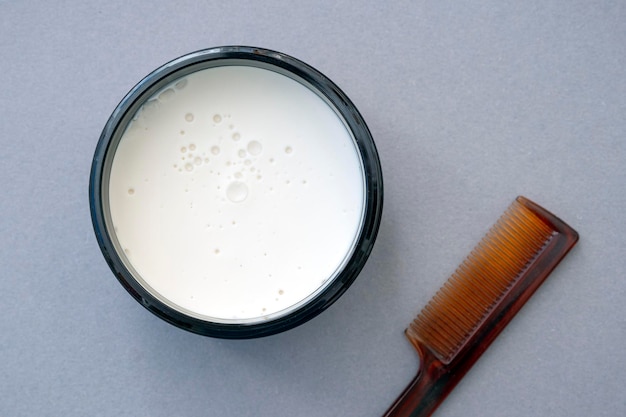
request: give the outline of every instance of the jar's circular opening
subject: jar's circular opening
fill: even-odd
[[[277,333],[301,324],[323,311],[343,293],[360,272],[371,250],[379,226],[382,207],[382,173],[374,143],[364,121],[350,100],[326,77],[311,67],[287,55],[263,49],[246,47],[221,47],[196,52],[177,59],[154,71],[133,88],[120,103],[106,124],[95,152],[90,181],[90,202],[94,227],[102,252],[119,281],[143,305],[161,318],[184,329],[210,336],[229,338],[251,338]],[[275,306],[259,300],[264,288],[246,289],[250,293],[239,300],[241,313],[229,309],[234,304],[225,302],[222,309],[209,307],[220,305],[220,295],[200,301],[196,290],[181,291],[181,287],[197,285],[184,280],[184,271],[177,278],[177,288],[164,286],[152,276],[172,265],[179,243],[169,249],[165,243],[157,245],[165,254],[146,249],[165,232],[156,237],[154,230],[163,228],[163,217],[138,226],[147,217],[160,215],[147,213],[151,208],[159,212],[154,203],[167,187],[187,190],[205,180],[204,186],[222,188],[216,195],[241,212],[242,200],[252,200],[246,181],[261,180],[263,175],[281,172],[272,168],[277,162],[270,149],[279,146],[287,157],[297,149],[292,142],[277,143],[259,133],[241,136],[246,129],[245,117],[238,119],[232,106],[225,111],[210,110],[200,118],[184,106],[162,105],[177,94],[182,103],[197,100],[205,81],[214,86],[210,90],[215,98],[217,89],[241,87],[239,91],[246,91],[246,104],[259,106],[249,92],[259,86],[270,90],[255,92],[268,101],[276,95],[270,88],[294,88],[291,98],[301,90],[312,92],[316,100],[329,109],[350,138],[358,165],[360,203],[357,223],[348,247],[328,249],[329,253],[344,251],[334,261],[333,272],[327,272],[318,283],[281,305],[282,295],[297,293],[278,287]],[[169,139],[158,137],[169,128],[166,115],[180,113],[180,123],[188,123],[189,133],[180,127],[180,137],[170,145],[181,151],[171,165],[171,172],[162,173],[173,178],[153,186],[151,195],[138,176],[147,184],[153,179],[139,168],[141,158],[166,158],[154,150]],[[272,275],[262,267],[274,268],[287,262],[275,259],[270,261],[262,259],[250,267],[256,274]],[[355,180],[338,185],[346,172],[337,171],[330,185],[354,193]],[[311,206],[312,200],[291,210],[329,217],[329,213]],[[317,250],[310,246],[301,263],[316,265]],[[277,203],[278,197],[268,197],[271,188],[269,184],[256,198]],[[212,235],[232,240],[233,231],[215,230]],[[215,210],[215,216],[223,216],[218,204],[209,204],[201,211]],[[200,144],[194,135],[206,138],[210,128],[215,140]],[[341,241],[338,223],[328,241]],[[143,138],[142,129],[152,129],[149,145]],[[299,232],[309,236],[317,228],[313,225]],[[297,96],[298,104],[305,107],[309,98]],[[302,191],[302,198],[314,198],[315,192]],[[265,228],[254,232],[265,236],[273,230]],[[212,255],[225,255],[216,244]],[[174,207],[169,214],[182,214],[180,207]],[[198,131],[199,120],[210,120]],[[296,142],[304,148],[313,141]],[[156,111],[154,119],[146,118],[150,111]],[[225,229],[219,220],[213,227]],[[259,224],[258,219],[251,218],[249,223]],[[203,293],[219,293],[216,288]],[[293,169],[302,170],[300,161]],[[193,246],[206,246],[207,240]],[[204,259],[202,254],[196,253],[196,259]],[[170,271],[163,275],[173,277],[174,273]],[[206,183],[211,176],[219,179]],[[234,152],[230,161],[225,155]],[[136,206],[142,197],[145,204]],[[296,248],[297,241],[287,243]],[[192,171],[201,176],[188,176]],[[203,203],[195,201],[197,209]],[[285,125],[280,132],[289,131]],[[304,185],[307,179],[298,178]],[[347,164],[339,158],[338,164]],[[294,121],[295,125],[306,123]],[[191,212],[183,215],[193,217]]]

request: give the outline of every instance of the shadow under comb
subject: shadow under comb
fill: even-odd
[[[512,204],[410,325],[406,332],[407,337],[416,349],[420,357],[420,368],[418,374],[386,413],[386,417],[410,416],[415,417],[430,416],[476,361],[578,240],[577,232],[551,213],[529,200],[520,196]]]

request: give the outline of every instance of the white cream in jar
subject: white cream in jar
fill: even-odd
[[[365,192],[364,170],[354,139],[342,119],[317,93],[289,77],[260,67],[229,65],[203,69],[176,80],[159,91],[141,107],[121,137],[112,161],[108,188],[109,210],[115,236],[127,264],[149,292],[166,304],[193,316],[217,322],[253,323],[282,316],[294,310],[325,288],[351,255],[363,223]]]

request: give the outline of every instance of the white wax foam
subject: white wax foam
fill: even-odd
[[[224,322],[236,321],[255,322],[283,315],[326,286],[352,251],[362,222],[364,207],[364,178],[361,160],[351,135],[341,119],[317,94],[293,79],[269,70],[245,66],[224,66],[197,71],[165,87],[144,104],[124,133],[115,153],[110,174],[109,195],[110,212],[116,236],[128,262],[154,295],[169,304],[196,316]]]

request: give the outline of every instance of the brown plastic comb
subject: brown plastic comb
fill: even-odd
[[[406,330],[406,335],[417,351],[421,361],[418,374],[386,413],[385,417],[423,417],[430,416],[519,310],[578,240],[578,233],[551,213],[522,196],[518,197]]]

